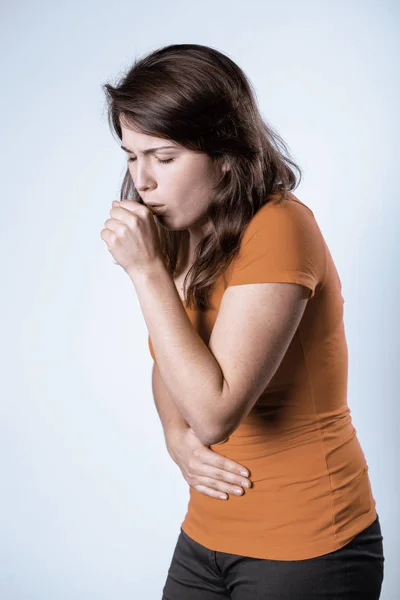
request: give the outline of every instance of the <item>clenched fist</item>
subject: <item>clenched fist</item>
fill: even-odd
[[[101,232],[101,237],[107,245],[108,249],[118,264],[130,275],[148,271],[154,266],[155,262],[163,261],[158,234],[152,211],[143,204],[132,200],[123,199],[121,202],[113,201],[109,219],[105,220],[105,227]]]

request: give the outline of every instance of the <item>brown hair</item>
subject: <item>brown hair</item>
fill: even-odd
[[[212,47],[195,44],[176,44],[163,47],[137,60],[115,87],[108,83],[103,86],[107,98],[109,127],[122,140],[120,121],[145,134],[172,140],[191,150],[206,152],[214,161],[230,165],[215,188],[215,196],[204,217],[214,225],[198,244],[194,254],[194,263],[185,277],[184,286],[190,282],[185,295],[187,306],[206,311],[209,307],[208,296],[215,282],[226,269],[239,251],[242,237],[247,224],[262,206],[270,201],[283,202],[288,192],[296,188],[301,180],[302,170],[291,160],[287,146],[275,130],[263,120],[258,108],[252,85],[240,67],[227,56]],[[181,248],[188,230],[173,231],[161,226],[155,218],[163,256],[167,269],[173,278],[180,273]],[[141,200],[127,168],[121,187],[120,198]],[[298,183],[291,166],[300,174]]]

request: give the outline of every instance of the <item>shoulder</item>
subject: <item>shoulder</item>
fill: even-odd
[[[250,221],[244,232],[238,254],[232,262],[227,274],[227,286],[249,283],[286,282],[298,283],[310,287],[314,296],[315,288],[324,276],[326,261],[325,242],[317,224],[312,211],[292,194],[288,199],[279,204],[273,202],[269,202],[261,207]]]
[[[263,205],[251,219],[246,228],[243,238],[244,243],[248,240],[257,232],[262,231],[274,233],[275,232],[281,235],[288,234],[300,228],[307,229],[315,223],[316,223],[313,211],[304,203],[299,200],[294,194],[289,193],[283,202],[277,203],[274,197]]]

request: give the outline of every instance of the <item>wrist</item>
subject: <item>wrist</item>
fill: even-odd
[[[168,452],[171,454],[173,453],[176,446],[182,438],[183,435],[190,429],[190,425],[182,425],[182,426],[171,428],[165,431],[164,436],[165,434],[165,439]]]
[[[164,262],[161,258],[155,260],[145,269],[141,269],[135,268],[127,269],[127,273],[134,284],[137,282],[159,276],[160,272],[165,271],[166,267]]]

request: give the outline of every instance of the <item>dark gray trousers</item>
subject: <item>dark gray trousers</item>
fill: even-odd
[[[379,600],[384,572],[383,540],[378,516],[373,524],[368,527],[341,549],[319,557],[304,560],[284,561],[252,558],[211,550],[193,540],[181,528],[163,592],[162,600],[220,600],[224,598],[235,600]]]

